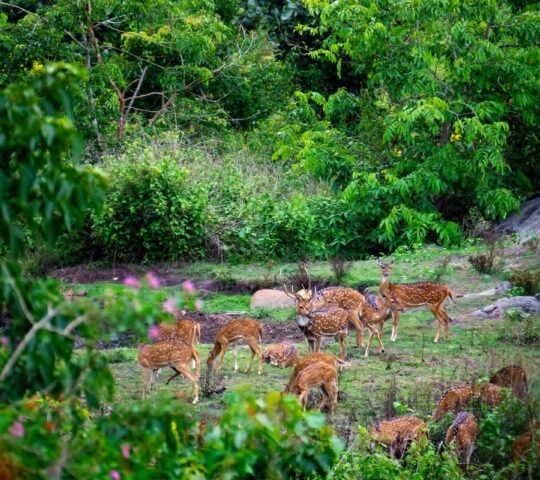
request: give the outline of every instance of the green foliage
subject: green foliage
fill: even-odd
[[[194,258],[201,254],[206,216],[207,193],[204,188],[198,185],[193,185],[186,170],[179,167],[174,159],[166,157],[156,158],[151,151],[141,151],[136,158],[132,153],[117,160],[111,159],[105,166],[110,179],[110,186],[101,212],[96,215],[94,235],[103,245],[109,257],[127,260],[151,260],[176,259],[189,257]]]
[[[534,295],[540,291],[540,270],[534,270],[524,268],[520,269],[514,270],[510,273],[509,278],[508,278],[510,282],[514,289],[520,289],[522,295]]]

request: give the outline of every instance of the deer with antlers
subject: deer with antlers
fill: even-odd
[[[393,458],[402,458],[410,443],[418,440],[423,437],[427,437],[427,426],[425,422],[419,418],[414,416],[402,416],[374,423],[370,430],[370,437],[373,444],[378,443],[388,447]]]
[[[390,308],[393,310],[393,327],[391,340],[396,342],[400,315],[403,310],[417,307],[426,306],[431,310],[437,321],[437,330],[434,342],[439,342],[442,327],[445,331],[445,338],[449,339],[449,324],[450,318],[443,306],[446,300],[453,301],[453,292],[447,285],[431,282],[420,282],[404,284],[393,284],[389,280],[393,264],[392,261],[384,263],[377,259],[377,263],[381,269],[380,292]]]
[[[364,301],[364,297],[361,293],[354,289],[345,287],[329,287],[319,290],[311,291],[311,279],[309,276],[309,283],[308,288],[303,290],[302,294],[298,293],[290,292],[283,286],[284,292],[295,300],[297,309],[308,310],[315,310],[327,307],[333,307],[340,308],[348,312],[348,320],[356,327],[356,342],[358,347],[364,347],[364,327],[359,319],[361,315],[361,309]]]
[[[284,392],[290,393],[298,395],[300,403],[306,410],[309,391],[313,388],[320,388],[323,396],[319,409],[321,410],[328,405],[330,416],[334,412],[338,397],[338,383],[335,362],[318,361],[314,361],[305,365],[297,372],[293,371],[291,378],[288,384],[285,388]]]
[[[193,359],[198,356],[194,346],[183,340],[176,338],[164,340],[158,343],[142,345],[139,351],[138,361],[143,369],[143,398],[151,394],[152,387],[156,379],[159,369],[166,367],[171,367],[176,373],[166,382],[167,384],[178,375],[182,375],[192,382],[193,386],[193,404],[198,403],[198,374],[193,374],[189,368],[189,362]]]
[[[264,361],[280,368],[285,368],[296,364],[298,357],[298,353],[293,343],[283,342],[275,345],[271,345],[264,351],[263,356]]]
[[[460,460],[460,464],[466,469],[469,465],[471,456],[474,450],[476,439],[478,432],[478,426],[476,418],[473,414],[465,411],[458,413],[453,423],[448,429],[445,439],[445,443],[448,445],[455,442],[455,450]]]
[[[257,355],[258,359],[258,374],[261,375],[262,363],[262,353],[258,343],[262,341],[262,325],[254,319],[244,317],[230,321],[218,330],[214,346],[210,352],[207,362],[210,371],[214,370],[214,362],[219,355],[219,362],[216,369],[217,372],[222,368],[225,353],[229,345],[233,345],[234,369],[236,373],[238,371],[237,352],[237,345],[241,342],[246,342],[251,351],[251,356],[249,366],[244,373],[249,373],[252,367],[254,356]]]
[[[511,365],[499,370],[490,377],[490,383],[504,387],[510,388],[515,396],[520,399],[526,398],[528,393],[528,384],[526,372],[522,367]]]

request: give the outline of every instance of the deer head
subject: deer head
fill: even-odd
[[[385,279],[389,277],[390,276],[393,264],[393,261],[383,262],[379,259],[377,260],[377,264],[381,269],[382,275]]]

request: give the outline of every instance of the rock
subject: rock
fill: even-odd
[[[532,296],[517,296],[515,297],[509,297],[500,299],[494,303],[479,310],[474,311],[467,315],[468,317],[486,318],[495,319],[504,317],[505,311],[512,309],[519,309],[528,314],[540,314],[540,301],[536,298]]]
[[[523,238],[529,238],[533,236],[540,237],[540,195],[523,203],[520,208],[520,211],[510,216],[504,221],[496,227],[496,230],[502,233],[512,233],[517,232]]]
[[[281,290],[269,289],[263,289],[255,292],[252,296],[250,303],[250,309],[259,308],[287,308],[294,307],[295,303],[293,298],[289,297],[286,293]]]

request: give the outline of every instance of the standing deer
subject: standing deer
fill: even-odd
[[[475,446],[476,439],[478,432],[478,426],[476,418],[473,414],[465,411],[458,413],[452,425],[448,428],[445,440],[445,443],[448,445],[455,441],[455,449],[462,466],[466,469],[469,465],[471,456]]]
[[[264,361],[280,368],[284,368],[296,364],[298,357],[298,353],[293,343],[285,343],[285,342],[269,346],[264,352],[263,357]]]
[[[379,353],[384,352],[384,346],[381,338],[384,324],[384,321],[392,315],[392,310],[382,298],[371,294],[366,294],[364,297],[363,303],[360,310],[361,314],[360,320],[363,325],[369,329],[370,333],[364,356],[368,358],[370,345],[374,335],[376,335],[379,343]]]
[[[321,410],[328,404],[330,416],[334,412],[338,397],[338,387],[336,367],[326,362],[316,362],[306,366],[296,374],[293,372],[289,383],[285,389],[285,392],[292,393],[298,395],[300,403],[306,410],[309,391],[313,388],[320,388],[323,396],[319,409]]]
[[[361,308],[364,301],[364,297],[361,293],[354,289],[345,287],[328,287],[318,291],[316,289],[313,294],[309,285],[306,296],[298,293],[290,292],[284,287],[284,292],[295,300],[297,308],[315,310],[327,307],[336,307],[348,311],[348,320],[356,327],[356,337],[357,347],[364,347],[364,327],[359,319],[361,315]]]
[[[285,391],[291,391],[292,386],[295,379],[302,370],[314,364],[320,364],[324,363],[334,368],[338,368],[340,371],[350,364],[332,355],[320,352],[314,352],[298,359],[291,375],[289,383],[285,389]]]
[[[427,437],[427,424],[419,418],[414,416],[402,416],[383,421],[377,422],[370,428],[370,436],[372,444],[379,443],[389,447],[390,455],[394,458],[402,458],[409,444],[423,437]]]
[[[490,383],[512,389],[513,394],[518,398],[522,399],[526,398],[528,391],[528,383],[526,373],[524,369],[518,366],[510,365],[499,370],[491,376]]]
[[[440,336],[441,328],[444,327],[446,340],[449,338],[449,325],[450,317],[443,308],[444,302],[448,299],[453,300],[453,294],[450,288],[446,285],[432,282],[422,282],[403,284],[392,284],[389,280],[393,262],[388,262],[384,263],[377,259],[377,263],[381,269],[380,292],[390,308],[394,309],[393,316],[393,328],[391,340],[396,342],[397,336],[400,313],[406,309],[423,306],[427,306],[431,310],[437,321],[437,330],[434,342],[438,342]]]
[[[175,324],[163,323],[158,324],[158,335],[156,341],[161,341],[168,338],[179,338],[184,340],[194,347],[200,342],[201,335],[200,324],[190,319],[178,319]],[[198,375],[200,371],[200,357],[197,351],[192,363],[192,368],[196,369]]]
[[[237,351],[237,344],[241,342],[247,343],[251,351],[251,356],[249,366],[244,373],[249,373],[252,367],[254,356],[258,355],[258,374],[261,375],[262,361],[262,352],[257,342],[262,342],[262,325],[254,319],[245,317],[232,320],[218,330],[214,346],[210,352],[207,362],[209,369],[213,370],[215,358],[219,356],[219,363],[215,371],[222,369],[225,352],[231,343],[233,347],[234,365],[234,371],[238,372]]]
[[[143,398],[151,394],[153,384],[157,376],[158,370],[165,367],[171,367],[176,373],[167,381],[167,385],[174,378],[181,374],[193,383],[193,392],[194,398],[192,404],[198,403],[198,375],[192,373],[189,368],[189,362],[198,355],[193,346],[181,339],[168,339],[158,343],[142,345],[139,351],[138,361],[143,369]]]
[[[514,463],[515,462],[526,461],[531,452],[533,457],[540,458],[540,420],[536,420],[531,422],[527,431],[515,438],[511,448],[510,457]],[[535,451],[532,453],[533,446],[535,446]]]

